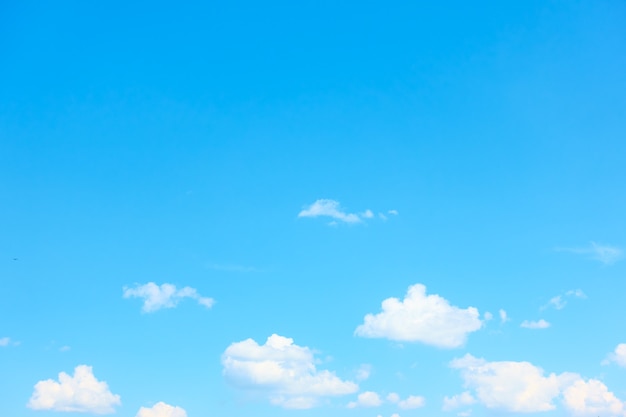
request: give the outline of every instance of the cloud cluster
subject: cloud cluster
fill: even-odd
[[[121,405],[120,396],[111,393],[106,382],[98,381],[93,374],[91,366],[80,365],[75,368],[73,377],[63,372],[59,373],[59,378],[58,382],[50,379],[38,382],[34,387],[34,391],[27,405],[30,409],[41,410],[79,412],[99,414],[107,414],[115,412],[114,407]]]
[[[293,339],[273,334],[261,346],[251,339],[231,344],[222,355],[223,375],[235,386],[244,390],[252,390],[264,393],[269,399],[271,403],[287,408],[295,408],[304,409],[316,406],[321,398],[351,394],[358,391],[358,385],[354,382],[342,380],[330,371],[316,369],[314,355],[311,349],[294,344]]]
[[[525,413],[550,411],[556,408],[555,399],[560,398],[564,406],[576,415],[587,416],[598,414],[617,416],[624,416],[624,405],[600,380],[590,379],[586,381],[579,375],[574,373],[550,374],[546,376],[542,369],[528,362],[517,362],[511,361],[489,362],[466,353],[464,357],[453,360],[450,364],[451,367],[460,371],[466,387],[474,390],[477,401],[489,409],[511,412],[521,412]],[[462,403],[461,398],[448,400],[448,407]],[[469,403],[469,398],[475,398],[468,392],[465,403]]]
[[[163,402],[157,402],[153,407],[149,408],[145,407],[141,407],[135,417],[187,417],[187,413],[183,408],[169,405]]]
[[[350,224],[361,223],[365,219],[370,219],[375,217],[374,213],[369,209],[367,209],[363,212],[359,213],[349,213],[344,210],[338,201],[330,199],[318,199],[312,204],[306,207],[298,213],[298,217],[309,217],[313,218],[318,217],[330,217],[334,221],[330,223],[335,225],[337,221]],[[393,215],[398,215],[397,210],[389,210],[386,214]],[[379,217],[385,221],[387,217],[384,213],[379,213]]]
[[[479,330],[483,325],[478,310],[472,306],[465,309],[450,305],[448,301],[438,295],[426,295],[426,287],[420,283],[410,287],[403,301],[396,298],[385,299],[382,303],[382,312],[375,314],[367,314],[364,319],[364,323],[355,329],[355,334],[362,337],[377,338],[385,338],[396,341],[418,342],[444,348],[453,348],[462,346],[470,333]]]
[[[173,308],[177,306],[179,302],[185,298],[196,300],[199,304],[209,308],[214,304],[214,299],[200,296],[195,288],[187,287],[177,289],[175,285],[165,283],[159,286],[153,282],[142,285],[137,284],[132,288],[124,287],[123,292],[124,298],[142,298],[144,302],[141,310],[145,313],[154,312],[163,308]]]

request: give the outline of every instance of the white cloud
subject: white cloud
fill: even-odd
[[[617,345],[617,346],[613,352],[609,354],[603,364],[607,364],[613,362],[622,367],[626,367],[626,343],[622,343]]]
[[[379,395],[375,392],[370,391],[366,391],[358,395],[357,400],[352,402],[348,403],[347,408],[365,407],[377,407],[381,405],[382,401]]]
[[[420,396],[410,396],[404,400],[402,400],[398,403],[398,407],[405,410],[408,409],[414,409],[422,407],[425,405],[425,401],[424,397]]]
[[[394,209],[390,210],[389,209],[388,214],[393,215],[397,215],[399,214],[397,210],[392,210]]]
[[[10,342],[11,344],[11,339],[8,337],[2,337],[4,338],[0,338],[0,347],[4,347],[9,346]]]
[[[80,412],[100,414],[114,413],[114,407],[121,405],[120,396],[111,393],[106,382],[98,381],[93,374],[91,366],[80,365],[75,368],[73,377],[63,372],[59,373],[59,381],[50,380],[40,381],[34,386],[34,391],[27,405],[30,409],[39,410],[47,410],[71,412]]]
[[[178,290],[175,285],[165,283],[160,286],[152,282],[142,285],[136,284],[135,288],[130,288],[124,287],[123,298],[140,298],[144,299],[142,311],[146,313],[154,312],[163,308],[175,308],[182,299],[187,298],[196,300],[199,304],[209,308],[214,304],[213,298],[203,297],[198,294],[196,289],[189,287],[184,287]]]
[[[397,413],[394,413],[390,416],[393,417],[399,417],[401,416]]]
[[[377,314],[367,314],[364,319],[364,323],[355,329],[355,334],[362,337],[377,338],[385,338],[396,341],[405,341],[418,342],[444,348],[453,348],[462,346],[465,342],[469,333],[479,330],[483,326],[478,310],[473,307],[462,309],[452,305],[445,299],[437,295],[426,295],[426,287],[421,284],[410,286],[403,302],[396,298],[388,298],[382,302],[382,312]]]
[[[344,381],[328,370],[316,370],[314,355],[311,349],[294,344],[293,339],[284,337],[274,334],[262,345],[257,344],[254,340],[249,339],[231,344],[222,355],[223,375],[233,384],[241,389],[259,391],[266,394],[272,404],[281,406],[285,408],[310,408],[316,406],[321,398],[326,397],[348,395],[358,391],[358,385],[350,381]]]
[[[554,409],[553,399],[559,395],[561,386],[568,375],[564,374],[560,376],[551,374],[546,377],[542,369],[535,366],[528,362],[514,362],[510,361],[492,362],[476,358],[469,354],[459,359],[454,359],[450,364],[451,368],[459,369],[464,380],[465,386],[474,390],[479,401],[488,408],[516,412],[531,412],[548,411]]]
[[[537,321],[531,321],[525,320],[521,323],[520,327],[530,329],[546,329],[550,327],[550,323],[544,320],[545,319],[541,319]]]
[[[320,199],[301,211],[298,215],[298,217],[313,217],[326,216],[347,223],[358,223],[362,221],[361,217],[357,214],[353,213],[347,213],[342,210],[339,202],[334,200],[326,199]]]
[[[187,417],[187,413],[183,408],[169,405],[163,402],[157,402],[153,407],[149,408],[145,407],[141,407],[135,417]]]
[[[581,416],[595,416],[599,415],[606,416],[626,416],[625,408],[625,404],[614,395],[614,393],[609,391],[605,384],[598,380],[592,379],[586,381],[579,379],[563,391],[563,403],[574,415]]]
[[[542,306],[539,310],[544,310],[549,308],[553,308],[557,310],[561,310],[567,305],[567,301],[564,297],[585,299],[587,297],[585,293],[579,289],[574,290],[570,290],[566,292],[562,295],[558,295],[551,298],[546,305]]]
[[[359,381],[362,381],[368,379],[371,373],[371,365],[367,364],[362,364],[357,371],[356,376],[355,378]]]
[[[452,397],[444,397],[442,410],[446,411],[450,411],[464,406],[469,405],[476,403],[476,399],[475,399],[468,390],[460,394],[456,395]]]
[[[483,316],[486,321],[489,321],[493,319],[493,314],[489,312],[485,312]]]
[[[368,209],[360,215],[362,216],[360,217],[367,218],[372,218],[374,217],[374,213],[370,210]]]
[[[598,261],[606,265],[612,264],[620,260],[623,256],[623,250],[620,248],[612,246],[598,244],[591,241],[589,247],[579,248],[557,248],[556,251],[568,252],[578,254],[586,255],[590,258]]]
[[[389,393],[386,398],[389,402],[394,403],[396,403],[400,401],[400,397],[397,393],[393,392],[391,393]]]
[[[503,324],[510,320],[508,317],[507,313],[505,310],[501,309],[500,308],[499,313],[500,319],[502,324]]]

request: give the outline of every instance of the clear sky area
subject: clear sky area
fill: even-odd
[[[477,416],[626,417],[626,53],[626,2],[619,0],[541,1],[269,1],[54,1],[0,1],[0,417],[48,417],[112,415],[122,417],[459,417]]]

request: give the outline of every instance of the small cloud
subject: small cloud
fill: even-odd
[[[615,363],[619,366],[626,367],[626,343],[622,343],[617,345],[617,346],[613,352],[607,355],[607,358],[601,363],[605,365],[611,363]]]
[[[145,407],[141,407],[135,417],[187,417],[187,413],[183,408],[169,405],[163,402],[157,402],[153,407],[149,408]]]
[[[64,372],[58,373],[59,382],[51,379],[40,381],[35,385],[33,393],[27,405],[30,409],[39,410],[46,410],[68,412],[76,412],[100,414],[109,414],[115,412],[114,407],[121,405],[120,396],[111,393],[106,382],[97,380],[93,374],[91,366],[80,365],[75,368],[73,377]]]
[[[425,398],[421,396],[410,396],[404,400],[402,400],[398,403],[398,407],[401,409],[405,410],[410,409],[414,409],[422,407],[425,405]]]
[[[463,393],[449,397],[445,396],[443,402],[442,410],[447,411],[454,410],[458,408],[476,403],[476,399],[475,399],[468,390]]]
[[[579,289],[574,290],[570,290],[566,292],[562,295],[558,295],[553,297],[543,306],[539,309],[542,310],[553,308],[559,310],[563,309],[567,305],[567,301],[565,297],[569,298],[573,298],[586,299],[587,297],[583,291]]]
[[[394,403],[396,403],[400,401],[400,397],[397,393],[393,392],[391,393],[389,393],[386,398],[389,402]]]
[[[357,371],[356,376],[356,380],[361,381],[368,379],[371,373],[371,365],[367,364],[362,364]]]
[[[374,217],[374,213],[370,210],[368,209],[360,215],[362,216],[360,217],[369,219]]]
[[[489,312],[485,312],[483,316],[485,321],[489,321],[493,319],[493,314]]]
[[[66,352],[70,350],[71,349],[70,346],[65,345],[65,346],[60,347],[59,350],[59,351],[64,352]]]
[[[500,321],[501,319],[501,324],[503,324],[510,320],[508,317],[507,313],[505,310],[501,309],[499,311]]]
[[[347,213],[343,211],[338,201],[327,199],[320,199],[298,213],[298,217],[315,217],[326,216],[347,223],[358,223],[362,221],[359,215],[354,213]]]
[[[610,265],[620,260],[623,256],[623,249],[613,246],[597,244],[597,243],[591,241],[589,247],[577,248],[555,248],[556,251],[573,253],[577,254],[586,255],[591,259],[596,260],[606,265]]]
[[[570,290],[565,293],[567,297],[568,296],[573,297],[584,299],[588,298],[587,297],[587,296],[581,289],[577,289],[575,290]]]
[[[389,209],[388,214],[393,215],[397,215],[399,214],[397,210],[392,210],[394,209],[390,210]]]
[[[384,221],[387,221],[388,219],[388,218],[385,214],[381,213],[378,213],[379,218]]]
[[[145,313],[154,312],[163,308],[175,308],[181,300],[185,298],[194,299],[199,304],[209,308],[214,304],[214,299],[200,296],[195,288],[187,287],[177,289],[175,285],[165,283],[160,286],[152,282],[142,285],[137,285],[133,288],[124,287],[123,298],[140,298],[145,299],[141,310]]]
[[[545,329],[550,327],[550,323],[544,320],[545,319],[541,319],[538,321],[531,321],[525,320],[521,323],[520,327],[530,329]]]
[[[382,401],[377,393],[371,391],[367,391],[358,395],[357,401],[350,402],[347,406],[348,408],[365,407],[369,408],[373,407],[377,407],[381,405]]]
[[[2,337],[4,338],[0,338],[0,347],[4,347],[9,346],[10,342],[11,344],[11,339],[8,337]]]

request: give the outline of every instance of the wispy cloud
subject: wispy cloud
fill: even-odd
[[[339,224],[336,222],[341,222],[351,224],[361,223],[365,220],[375,218],[373,210],[367,209],[359,213],[351,213],[342,208],[338,201],[330,199],[318,199],[313,204],[306,206],[299,212],[298,217],[309,217],[313,218],[318,217],[329,217],[333,220],[328,224],[333,225]],[[379,218],[385,220],[388,218],[383,213],[379,213]],[[397,215],[399,213],[395,210],[389,210],[389,214]]]
[[[610,265],[622,259],[624,254],[621,248],[613,246],[599,244],[595,242],[590,242],[590,245],[586,247],[561,247],[554,249],[557,251],[585,255],[589,258],[600,262],[606,265]]]
[[[570,290],[563,294],[552,297],[545,305],[540,308],[540,310],[545,310],[551,308],[556,310],[560,310],[564,308],[567,304],[567,298],[578,298],[583,299],[587,298],[586,294],[580,289]]]
[[[500,309],[499,312],[500,319],[502,324],[503,324],[510,320],[508,317],[507,313],[504,309]]]
[[[543,319],[541,319],[537,321],[531,321],[525,320],[519,325],[523,328],[532,329],[545,329],[550,327],[550,323]]]
[[[21,343],[11,339],[10,337],[4,337],[0,338],[0,347],[15,346],[17,346]]]
[[[123,298],[141,298],[145,301],[141,310],[145,313],[154,312],[163,308],[175,308],[181,300],[185,298],[196,300],[199,304],[209,308],[215,303],[212,298],[200,296],[195,288],[187,287],[177,289],[175,285],[165,283],[160,286],[152,282],[142,285],[137,284],[132,288],[124,287]]]

